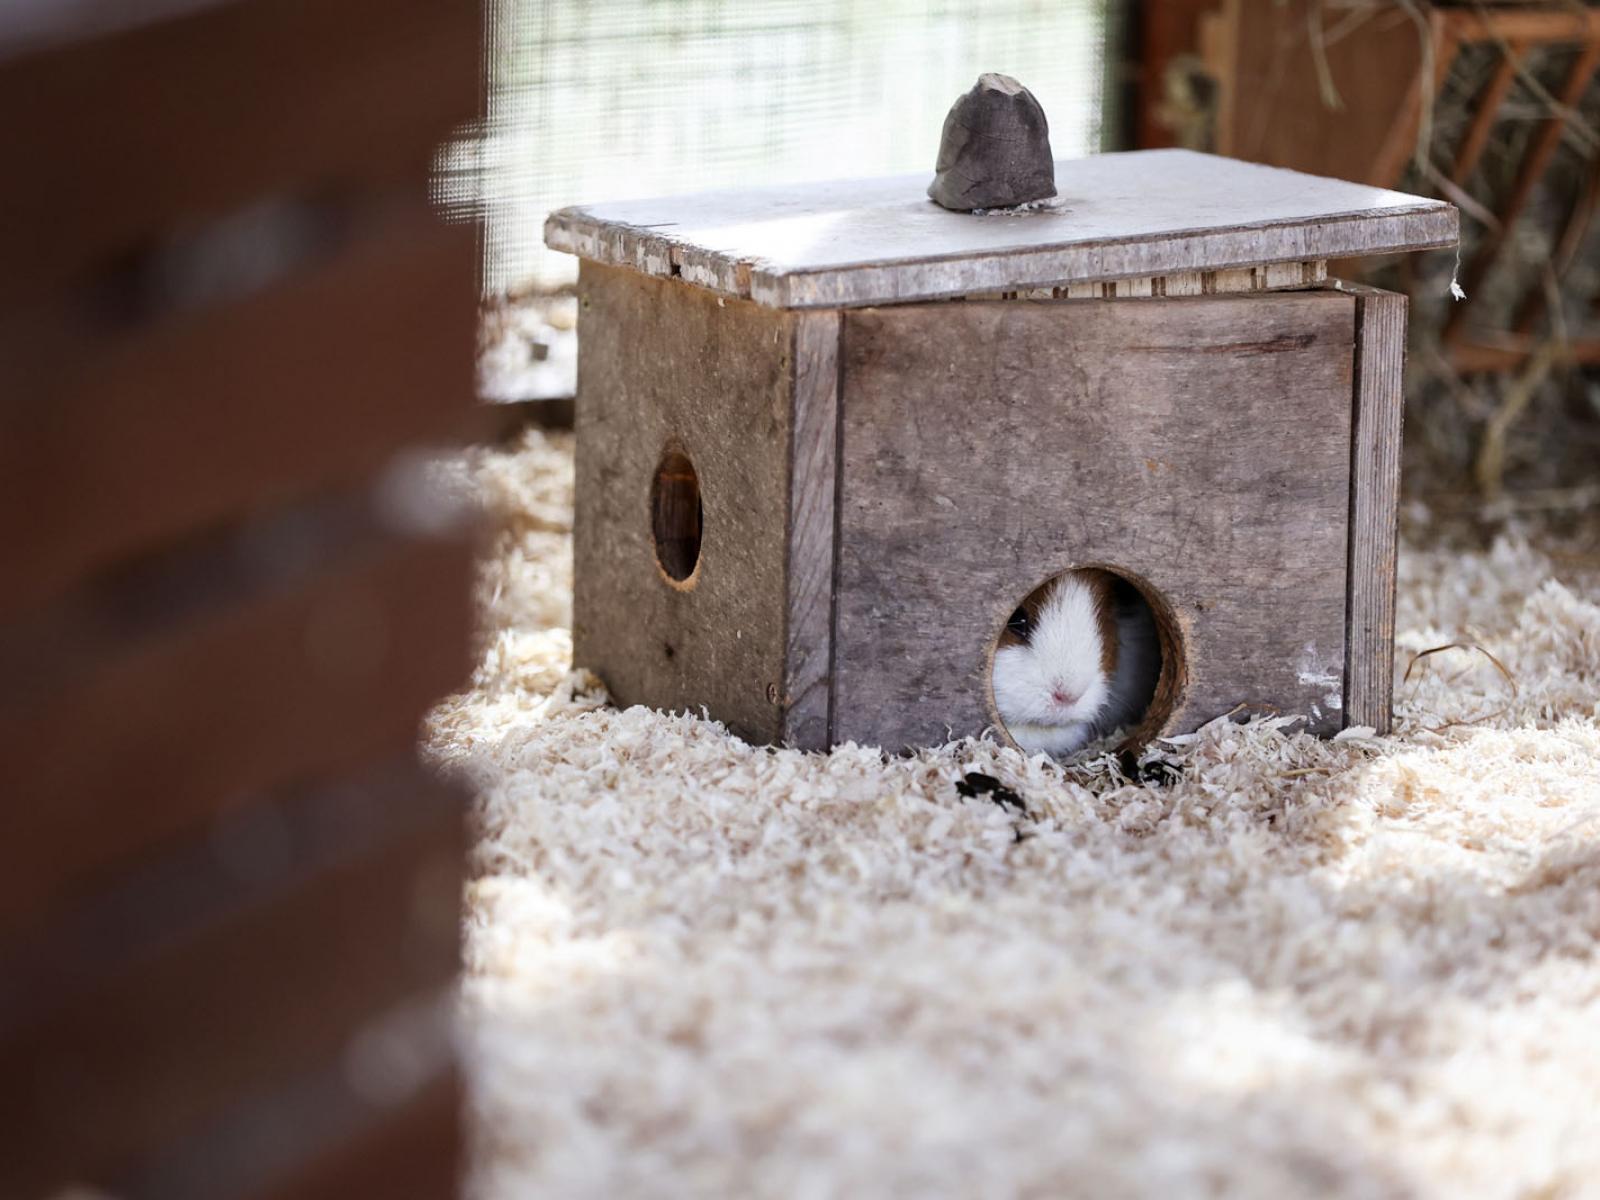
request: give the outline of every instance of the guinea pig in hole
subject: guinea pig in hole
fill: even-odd
[[[1065,758],[1090,749],[1126,748],[1135,743],[1160,692],[1171,694],[1174,672],[1165,672],[1170,685],[1163,688],[1164,638],[1154,609],[1139,588],[1126,578],[1103,568],[1088,567],[1063,572],[1033,590],[1012,613],[998,637],[992,676],[994,703],[1005,730],[1022,750]]]

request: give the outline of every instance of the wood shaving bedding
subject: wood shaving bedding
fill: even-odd
[[[432,752],[475,784],[478,839],[468,898],[464,1038],[475,1127],[472,1184],[477,1197],[1186,1196],[1600,1196],[1600,565],[1554,554],[1545,535],[1513,527],[1471,553],[1428,539],[1407,541],[1401,561],[1398,670],[1417,652],[1454,641],[1480,644],[1517,683],[1470,649],[1428,655],[1399,690],[1397,736],[1305,737],[1286,716],[1217,722],[1160,748],[1178,781],[1127,782],[1109,760],[1076,772],[978,740],[895,758],[852,745],[822,756],[748,746],[699,717],[607,708],[599,682],[569,671],[571,437],[531,433],[517,451],[482,456],[473,471],[503,532],[483,571],[484,656],[470,691],[441,705],[429,725]],[[1022,799],[1025,814],[968,783],[985,774]]]

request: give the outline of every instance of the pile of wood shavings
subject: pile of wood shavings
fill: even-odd
[[[852,745],[822,756],[749,747],[706,719],[608,708],[596,681],[569,673],[570,440],[533,433],[518,452],[485,456],[475,474],[504,532],[483,573],[484,657],[472,690],[442,705],[431,722],[432,750],[476,785],[479,840],[467,903],[466,1048],[476,1129],[472,1185],[478,1197],[1119,1195],[1600,1196],[1600,561],[1524,528],[1504,531],[1485,549],[1409,543],[1402,558],[1399,665],[1441,643],[1473,645],[1420,659],[1399,694],[1399,735],[1309,739],[1286,717],[1215,723],[1163,748],[1182,776],[1171,786],[1127,782],[1110,760],[1075,771],[975,740],[895,759]],[[1027,813],[957,789],[971,772],[992,776],[1023,799]]]

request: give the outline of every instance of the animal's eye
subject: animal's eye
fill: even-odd
[[[1008,620],[1006,627],[1009,632],[1021,638],[1026,639],[1031,635],[1032,623],[1029,615],[1024,608],[1019,607],[1013,612]]]

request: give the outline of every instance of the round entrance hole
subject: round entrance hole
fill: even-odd
[[[996,722],[1023,751],[1046,753],[1064,759],[1111,749],[1137,749],[1160,732],[1175,709],[1184,683],[1184,654],[1178,622],[1166,600],[1145,582],[1118,569],[1096,564],[1064,571],[1044,581],[1020,600],[997,635],[991,679]]]
[[[668,446],[659,462],[651,486],[651,522],[656,562],[666,578],[675,585],[689,586],[698,563],[701,545],[703,513],[698,475],[689,457],[679,448]]]

